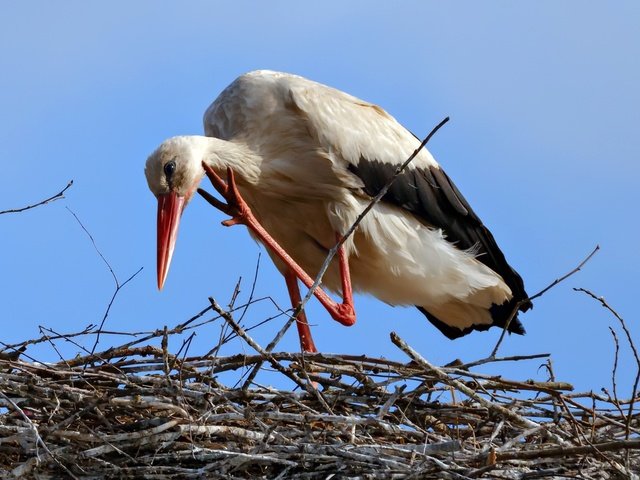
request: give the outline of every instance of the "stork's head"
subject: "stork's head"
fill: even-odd
[[[180,218],[185,207],[192,197],[198,186],[204,174],[202,163],[206,147],[206,142],[203,137],[177,136],[164,141],[148,158],[145,168],[145,173],[149,187],[158,200],[157,223],[157,272],[158,288],[162,290],[168,271],[175,245]]]

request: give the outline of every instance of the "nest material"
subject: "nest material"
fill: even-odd
[[[640,468],[640,413],[634,403],[592,393],[573,393],[571,385],[559,382],[512,381],[471,371],[473,364],[435,367],[394,334],[391,339],[411,360],[407,363],[358,356],[313,354],[269,353],[254,342],[227,314],[226,320],[258,354],[180,358],[167,352],[166,331],[154,335],[163,339],[161,347],[129,345],[53,364],[23,361],[3,353],[0,364],[0,469],[4,478],[186,478],[355,478],[442,479],[499,478],[636,478]],[[292,389],[275,389],[255,383],[255,372],[273,370],[291,382]],[[242,381],[223,384],[220,378],[230,378],[233,371]]]

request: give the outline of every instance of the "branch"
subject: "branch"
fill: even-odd
[[[498,462],[509,460],[525,460],[546,458],[553,457],[565,457],[577,455],[597,453],[623,450],[640,449],[640,439],[634,439],[630,440],[618,440],[582,446],[566,447],[558,446],[560,447],[544,448],[498,453],[497,458]]]
[[[219,314],[229,325],[239,337],[240,337],[257,352],[267,358],[272,367],[290,379],[299,386],[310,393],[313,393],[314,389],[309,385],[288,369],[281,365],[271,354],[267,352],[248,335],[244,329],[237,324],[230,313],[223,310],[212,297],[208,297],[213,310]]]
[[[121,289],[138,275],[143,270],[142,266],[133,274],[122,283],[120,283],[113,269],[110,264],[99,249],[92,235],[83,224],[79,218],[70,208],[66,207],[69,212],[71,213],[82,229],[90,239],[95,250],[107,267],[115,283],[115,290],[108,304],[102,319],[98,328],[96,338],[93,346],[89,355],[93,355],[99,343],[101,333],[108,316],[111,308],[117,296]]]
[[[0,214],[17,213],[21,212],[43,205],[53,202],[60,199],[65,198],[64,194],[73,184],[73,180],[70,180],[66,187],[56,194],[48,198],[37,203],[20,208],[1,211],[0,210]]]
[[[540,353],[542,354],[524,355],[520,355],[504,357],[494,357],[496,356],[489,357],[475,361],[466,363],[455,367],[462,369],[467,370],[474,367],[488,363],[499,362],[508,362],[515,361],[528,360],[542,358],[548,358],[552,355],[548,353]]]
[[[595,255],[600,248],[599,245],[596,245],[592,252],[575,268],[563,276],[553,281],[552,283],[542,290],[529,298],[528,300],[531,301],[541,296],[549,290],[555,286],[571,276],[581,270],[586,263]]]
[[[599,302],[606,309],[614,315],[620,323],[633,353],[638,369],[633,386],[626,423],[626,439],[629,439],[630,433],[630,426],[633,415],[633,408],[637,393],[640,380],[640,356],[625,321],[606,301],[602,296],[598,297],[592,292],[583,288],[574,288],[574,291],[583,292]]]
[[[470,388],[459,381],[452,378],[439,368],[430,363],[411,347],[395,332],[391,332],[391,339],[394,344],[420,366],[431,372],[441,381],[459,391],[488,409],[488,410],[498,414],[516,424],[522,427],[529,428],[536,428],[541,425],[508,409],[500,405],[491,402],[482,397]]]

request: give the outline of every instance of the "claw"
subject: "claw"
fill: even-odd
[[[233,217],[221,223],[227,227],[240,224],[248,225],[249,221],[248,218],[251,214],[249,208],[243,199],[237,187],[233,170],[227,166],[227,179],[226,183],[209,165],[202,161],[203,167],[207,176],[216,190],[220,193],[227,202],[226,204],[216,198],[205,190],[198,188],[198,193],[210,204],[224,213]]]
[[[229,205],[222,202],[206,191],[201,188],[197,189],[198,194],[202,196],[207,202],[224,213],[230,215],[231,215],[230,209]]]
[[[223,226],[230,227],[236,225],[242,224],[244,225],[246,224],[241,217],[237,216],[235,216],[232,218],[221,222]]]

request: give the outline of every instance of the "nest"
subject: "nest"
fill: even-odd
[[[640,413],[635,404],[606,394],[574,393],[571,384],[555,381],[517,381],[474,372],[474,366],[491,361],[517,361],[523,358],[488,359],[470,364],[432,365],[394,333],[391,341],[407,355],[407,363],[360,356],[271,352],[277,341],[262,349],[229,314],[212,301],[212,308],[256,353],[251,355],[189,357],[167,351],[168,337],[191,328],[193,319],[171,330],[161,330],[117,348],[48,364],[21,359],[27,346],[38,341],[68,341],[71,336],[47,336],[7,348],[0,356],[0,468],[5,478],[186,478],[292,478],[305,479],[346,478],[459,479],[482,478],[635,478],[640,468]],[[256,375],[265,370],[273,371],[292,387],[279,390],[256,382]]]

